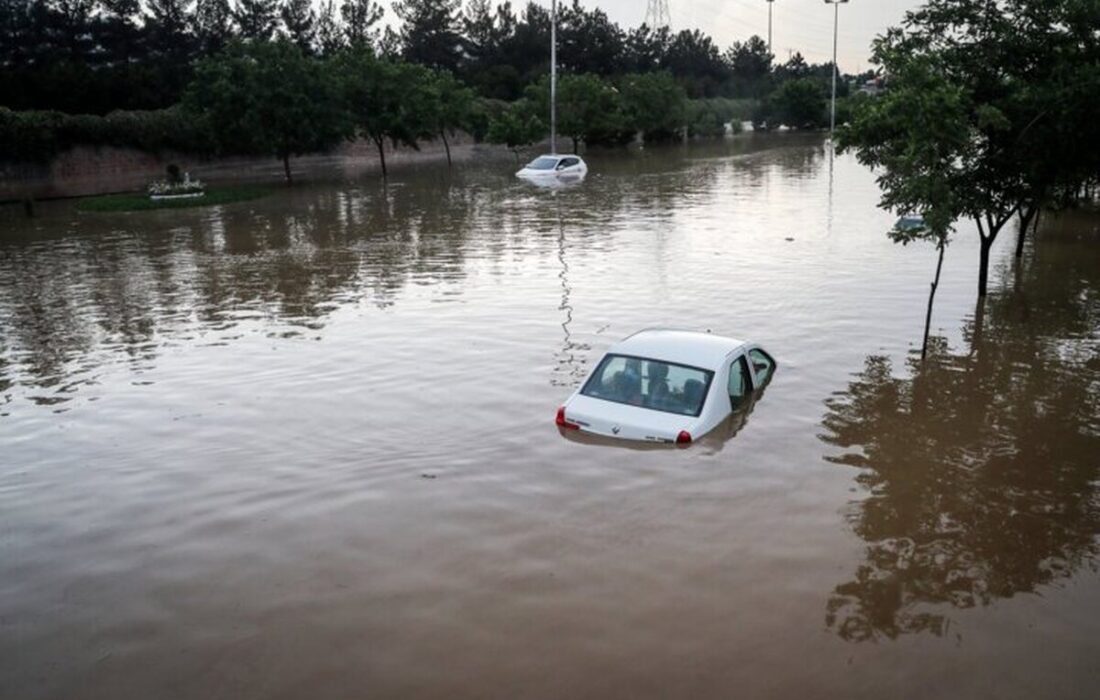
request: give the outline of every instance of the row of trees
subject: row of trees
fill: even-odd
[[[384,175],[386,142],[417,148],[421,139],[441,139],[450,162],[449,136],[461,129],[516,150],[545,138],[548,132],[549,84],[546,77],[528,87],[523,98],[511,103],[479,98],[447,71],[377,55],[368,46],[352,46],[324,58],[308,56],[288,38],[269,41],[232,43],[219,54],[199,62],[194,79],[183,95],[182,114],[192,116],[199,131],[209,135],[214,153],[268,153],[282,160],[289,181],[291,156],[325,150],[345,138],[362,138],[376,145]],[[558,86],[558,131],[574,145],[617,145],[633,140],[639,134],[649,142],[689,135],[723,135],[727,123],[747,116],[744,103],[725,99],[689,100],[682,86],[667,72],[629,74],[612,81],[591,73],[563,75]]]
[[[195,77],[183,95],[182,108],[211,139],[212,150],[217,153],[269,153],[283,161],[287,181],[291,181],[290,157],[325,150],[346,138],[362,138],[376,145],[385,175],[385,142],[415,147],[425,138],[442,138],[450,163],[449,134],[475,120],[475,95],[449,73],[411,63],[378,57],[366,46],[351,46],[323,60],[307,56],[289,39],[232,43],[217,55],[198,62]]]
[[[854,150],[860,161],[877,168],[883,207],[920,219],[893,232],[897,241],[929,240],[937,246],[939,257],[929,300],[930,314],[944,253],[957,220],[974,220],[980,239],[978,294],[986,296],[991,247],[1001,231],[1017,216],[1021,224],[1016,256],[1023,254],[1025,236],[1043,209],[1072,205],[1095,185],[1100,175],[1100,44],[1098,5],[1092,0],[928,0],[920,9],[907,13],[903,23],[875,41],[873,58],[889,78],[889,90],[880,98],[866,101],[854,114],[851,124],[840,132],[841,147]]]
[[[216,53],[236,39],[264,41],[283,36],[307,55],[327,58],[351,47],[369,47],[379,56],[400,59],[450,73],[484,97],[512,101],[524,96],[526,87],[546,74],[549,63],[550,18],[547,9],[531,1],[517,12],[509,1],[496,6],[485,0],[415,0],[398,0],[392,7],[401,21],[397,28],[381,26],[382,10],[376,0],[206,0],[0,0],[0,101],[11,109],[53,109],[73,113],[103,114],[116,109],[160,109],[179,102],[200,58]],[[576,1],[559,9],[559,59],[563,72],[609,78],[634,73],[668,71],[691,97],[762,97],[788,78],[828,79],[832,64],[810,66],[798,55],[776,67],[764,41],[756,36],[723,49],[700,30],[675,32],[642,26],[625,31],[598,9],[587,10]]]
[[[309,55],[287,37],[268,41],[233,41],[213,56],[200,60],[179,104],[159,111],[113,111],[105,116],[68,114],[55,111],[14,111],[0,107],[0,160],[46,160],[62,150],[79,144],[128,146],[150,151],[175,150],[208,155],[269,154],[282,160],[288,181],[292,178],[290,161],[293,156],[328,150],[344,140],[360,138],[376,145],[385,175],[387,143],[415,148],[425,139],[440,139],[450,162],[450,138],[461,129],[479,139],[504,144],[516,151],[546,138],[549,131],[549,82],[547,76],[528,86],[521,99],[511,102],[482,98],[447,71],[377,54],[366,44],[352,45],[324,57]],[[662,71],[628,74],[611,79],[590,73],[562,75],[558,88],[558,132],[577,150],[580,145],[620,145],[640,136],[650,142],[690,136],[718,136],[750,116],[752,101],[717,98],[691,100],[674,76]]]

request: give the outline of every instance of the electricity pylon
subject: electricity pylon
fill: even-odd
[[[648,0],[646,13],[644,22],[650,29],[658,29],[662,27],[670,27],[671,19],[668,0]]]

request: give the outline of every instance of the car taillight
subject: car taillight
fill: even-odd
[[[565,414],[565,407],[563,405],[558,409],[555,422],[557,426],[565,429],[574,430],[579,429],[580,426],[567,420]]]
[[[686,445],[691,444],[692,440],[691,434],[688,431],[684,430],[680,431],[676,438],[675,443],[678,445]]]

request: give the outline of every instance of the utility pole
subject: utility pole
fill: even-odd
[[[556,154],[556,75],[557,71],[556,66],[556,12],[557,4],[556,0],[551,0],[551,70],[550,93],[550,150],[551,154]]]
[[[825,4],[830,4],[834,6],[834,39],[832,69],[832,94],[830,115],[830,140],[832,140],[835,129],[836,103],[836,89],[838,69],[837,62],[838,20],[839,5],[849,2],[849,0],[824,0]]]

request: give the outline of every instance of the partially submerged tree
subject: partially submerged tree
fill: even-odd
[[[346,129],[335,86],[318,61],[303,55],[300,49],[286,38],[270,42],[234,43],[222,53],[199,63],[193,80],[184,97],[184,108],[205,124],[217,140],[221,153],[270,153],[282,161],[287,182],[292,182],[289,157],[325,150],[339,142]]]
[[[520,148],[529,146],[544,137],[548,131],[546,126],[533,112],[532,108],[524,99],[506,106],[498,113],[491,117],[487,138],[488,142],[506,145],[513,152],[518,164]]]
[[[888,90],[881,99],[867,101],[841,139],[841,146],[854,149],[862,162],[882,169],[886,196],[902,188],[918,193],[910,199],[914,211],[929,211],[942,206],[940,191],[912,186],[906,153],[921,152],[922,171],[932,170],[948,178],[955,216],[974,219],[980,236],[978,296],[986,296],[991,248],[1001,230],[1020,210],[1029,221],[1056,188],[1074,186],[1084,174],[1098,171],[1096,114],[1100,39],[1095,30],[1095,13],[1088,13],[1079,0],[1050,0],[1040,3],[1017,0],[928,0],[920,9],[907,13],[901,28],[892,29],[875,41],[873,59],[888,75]],[[928,101],[947,91],[951,94],[955,108],[941,112],[925,108]],[[907,117],[915,113],[925,115],[919,121]]]
[[[856,148],[859,161],[875,168],[881,192],[880,205],[904,217],[889,233],[892,239],[903,244],[923,240],[935,243],[938,254],[936,268],[929,295],[922,346],[922,358],[926,352],[933,305],[945,251],[954,222],[965,213],[965,201],[959,196],[965,193],[964,154],[972,147],[967,125],[969,104],[963,89],[947,80],[937,57],[923,55],[898,65],[895,77],[906,89],[891,91],[859,112],[854,122],[841,133],[840,148]]]
[[[643,133],[645,140],[667,140],[680,134],[685,121],[685,113],[687,102],[685,92],[668,72],[634,74],[626,75],[618,82],[626,121]]]
[[[560,134],[571,139],[574,154],[579,152],[579,143],[583,141],[587,145],[599,143],[605,144],[628,140],[633,135],[626,129],[620,94],[612,85],[595,74],[588,73],[579,75],[567,74],[560,78],[557,89],[557,129]],[[539,114],[549,114],[549,79],[544,77],[540,82],[529,87],[526,92],[528,98],[538,109]]]
[[[385,155],[385,143],[402,144],[418,150],[420,139],[436,135],[436,125],[433,121],[437,100],[433,85],[433,73],[423,66],[377,57],[366,46],[350,47],[335,59],[338,73],[342,76],[343,98],[356,134],[373,142],[378,150],[383,177],[387,175]]]
[[[434,101],[432,113],[429,119],[435,135],[439,136],[445,148],[448,166],[452,166],[452,160],[448,135],[453,136],[455,132],[469,126],[475,99],[473,91],[460,83],[448,71],[435,71],[431,86]]]

